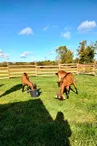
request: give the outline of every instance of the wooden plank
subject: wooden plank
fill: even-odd
[[[36,74],[55,74],[57,72],[39,72]]]
[[[16,68],[21,67],[26,67],[30,66],[31,67],[35,67],[35,65],[9,65],[9,67],[16,67],[14,68],[18,67]]]
[[[14,74],[12,75],[17,74],[21,74],[22,76],[23,72],[10,72],[11,75]],[[27,72],[28,74],[31,73],[32,73],[32,74],[36,72]]]
[[[16,75],[10,75],[10,79],[12,77],[23,77],[19,74],[14,74]],[[32,74],[32,76],[36,76],[36,74]]]
[[[16,72],[23,71],[23,72],[30,71],[35,71],[35,69],[29,68],[24,69],[26,68],[23,69],[23,68],[16,69],[15,67],[14,69],[10,68],[10,72],[18,71]]]
[[[0,70],[0,73],[8,73],[8,70]]]
[[[8,76],[8,72],[7,74],[0,74],[0,76]]]
[[[75,65],[76,67],[77,63],[66,63],[64,64],[59,64],[62,65]]]
[[[58,68],[58,65],[53,65],[51,66],[37,66],[37,68],[54,68],[52,67]]]
[[[7,67],[0,67],[0,70],[7,70],[9,68]]]
[[[59,69],[37,69],[37,71],[57,71]]]
[[[39,76],[56,76],[53,74],[49,75],[51,74],[45,75],[46,74],[42,75],[44,74],[40,75],[36,75]]]

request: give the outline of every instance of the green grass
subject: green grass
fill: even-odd
[[[29,93],[26,92],[22,93],[21,88],[21,78],[15,78],[0,80],[0,146],[97,146],[97,77],[93,76],[85,75],[75,75],[76,83],[78,90],[79,94],[78,95],[71,91],[69,97],[71,98],[61,101],[55,98],[56,93],[59,92],[59,88],[57,86],[57,77],[30,77],[31,81],[36,83],[41,92],[42,92],[40,96],[36,98],[32,98]]]

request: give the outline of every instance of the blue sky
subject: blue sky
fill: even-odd
[[[51,60],[55,60],[56,56],[57,56],[56,51],[56,49],[60,46],[66,45],[70,50],[74,52],[74,57],[78,56],[77,55],[76,49],[78,48],[79,44],[82,40],[87,40],[88,44],[90,44],[90,42],[95,42],[97,39],[97,0],[67,0],[69,1],[63,0],[10,0],[0,0],[0,62],[9,60],[10,61],[14,62],[23,61],[34,61]]]

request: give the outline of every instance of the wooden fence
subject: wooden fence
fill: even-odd
[[[0,67],[0,79],[5,78],[17,77],[21,77],[21,76],[23,72],[27,72],[29,75],[30,76],[51,76],[55,75],[55,73],[59,70],[65,70],[65,71],[74,73],[79,74],[91,74],[96,75],[97,69],[97,68],[96,64],[75,64],[77,63],[65,64],[54,65],[48,66],[37,66],[36,64],[34,65],[10,65],[7,63],[6,67]]]
[[[77,64],[77,73],[80,74],[87,74],[96,75],[97,73],[97,65],[95,64]]]

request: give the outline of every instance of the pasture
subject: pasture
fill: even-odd
[[[78,90],[79,94],[78,95],[71,91],[68,99],[61,101],[55,98],[56,93],[58,93],[59,89],[56,83],[58,79],[56,76],[50,77],[30,77],[31,81],[37,84],[38,88],[42,88],[39,90],[42,92],[40,96],[35,98],[32,98],[29,93],[26,92],[22,93],[21,77],[16,78],[6,79],[0,80],[0,146],[97,146],[97,76],[81,75],[75,75],[76,83]]]

